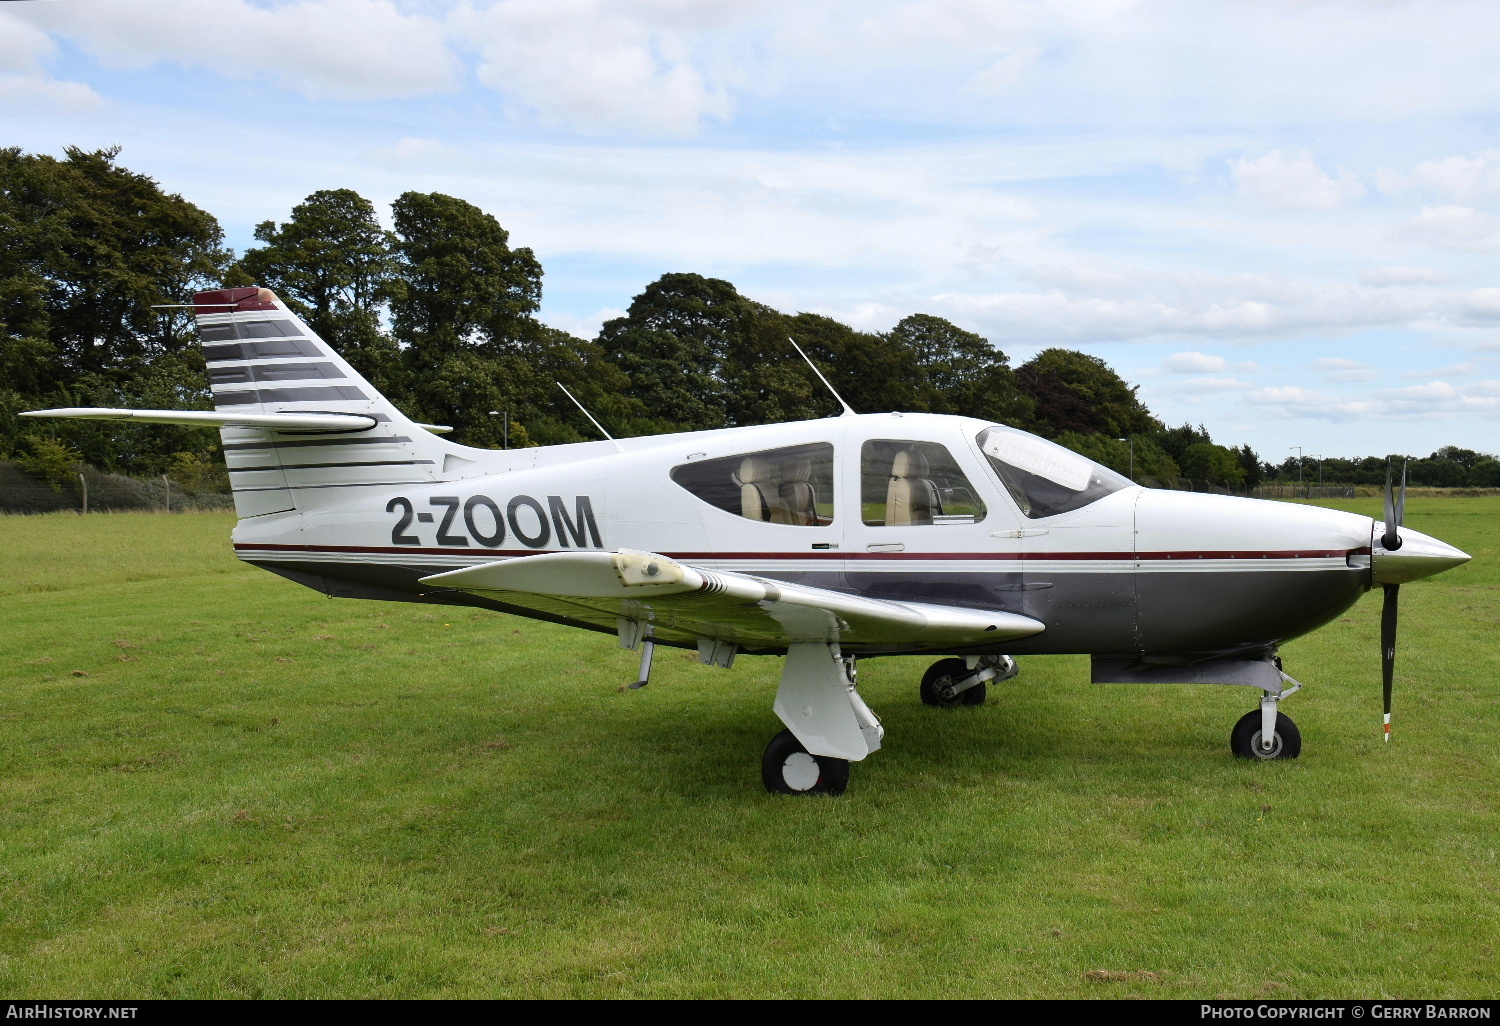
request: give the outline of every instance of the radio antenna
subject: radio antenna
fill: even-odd
[[[584,414],[604,436],[614,444],[616,450],[621,453],[626,452],[620,444],[583,405],[568,389],[559,382],[554,382]]]
[[[788,340],[807,363],[823,384],[839,403],[843,410],[842,416],[857,416],[857,414],[837,392],[822,373],[801,348],[792,338],[788,336]]]

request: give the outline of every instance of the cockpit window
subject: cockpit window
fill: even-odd
[[[982,431],[977,438],[980,449],[1027,518],[1038,519],[1082,508],[1113,492],[1131,486],[1130,480],[1068,449],[1030,434],[1005,427],[993,426]]]
[[[728,512],[751,520],[797,526],[821,526],[834,522],[833,474],[833,445],[826,443],[815,443],[684,464],[671,470],[671,479],[700,499]]]

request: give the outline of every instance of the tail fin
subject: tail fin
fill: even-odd
[[[354,414],[375,419],[374,427],[339,431],[276,430],[260,427],[224,426],[221,435],[237,511],[241,517],[334,506],[374,486],[432,482],[446,477],[444,462],[472,465],[474,451],[436,437],[426,426],[411,421],[312,331],[268,288],[244,287],[196,293],[192,302],[203,345],[215,409],[221,414]]]

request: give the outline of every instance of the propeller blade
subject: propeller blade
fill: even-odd
[[[1407,474],[1409,461],[1404,461],[1400,487],[1395,506],[1395,519],[1398,527],[1404,524],[1404,510],[1407,487]]]
[[[1387,473],[1384,491],[1384,532],[1382,538],[1382,544],[1387,551],[1394,551],[1400,547],[1401,543],[1398,531],[1399,515],[1392,490],[1392,466],[1388,458]],[[1404,507],[1405,491],[1404,487],[1405,473],[1403,470],[1402,503]]]
[[[1398,614],[1399,585],[1383,585],[1384,600],[1381,616],[1382,673],[1384,719],[1383,723],[1384,741],[1390,740],[1392,694]]]

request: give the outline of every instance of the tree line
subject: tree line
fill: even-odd
[[[254,246],[236,258],[214,216],[118,163],[118,150],[67,150],[63,159],[7,148],[0,158],[0,453],[54,478],[74,462],[126,473],[170,473],[189,487],[215,476],[217,433],[200,429],[22,420],[18,411],[45,406],[212,408],[202,358],[183,300],[203,288],[257,284],[271,288],[413,420],[453,425],[455,441],[499,448],[507,412],[511,446],[580,441],[597,433],[556,387],[561,381],[618,436],[757,424],[831,415],[838,408],[787,342],[794,337],[855,410],[965,414],[1034,431],[1148,484],[1190,480],[1236,490],[1287,474],[1249,448],[1220,446],[1202,427],[1164,425],[1103,359],[1054,347],[1015,367],[990,341],[932,314],[912,313],[886,332],[861,331],[820,314],[782,312],[743,296],[729,282],[692,273],[668,273],[651,283],[592,339],[578,338],[538,321],[544,270],[530,248],[516,246],[495,216],[460,198],[434,193],[405,192],[392,203],[388,230],[371,202],[349,188],[315,191],[281,220],[257,225]],[[1496,461],[1444,449],[1421,464],[1421,473],[1456,478],[1446,464],[1461,464],[1464,484]]]

